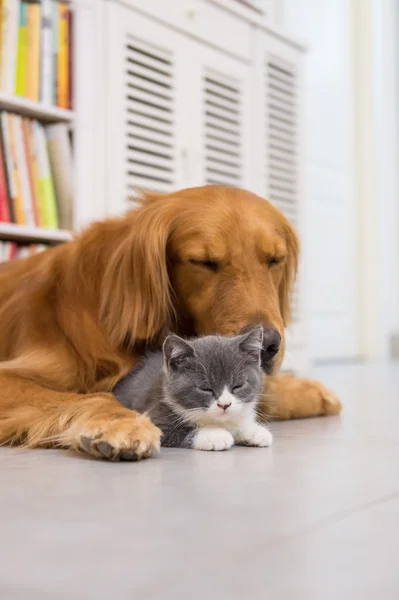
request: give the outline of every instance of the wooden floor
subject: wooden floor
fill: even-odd
[[[136,463],[110,464],[59,451],[23,451],[5,448],[0,450],[0,598],[6,600],[22,599],[209,600],[280,600],[398,600],[399,589],[399,364],[321,367],[314,374],[339,392],[346,408],[341,417],[273,424],[275,443],[271,449],[234,448],[224,453],[168,450],[157,459]]]

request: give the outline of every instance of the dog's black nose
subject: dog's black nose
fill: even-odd
[[[279,332],[275,329],[271,327],[265,327],[264,329],[262,359],[266,362],[270,361],[278,352],[280,348],[281,340],[281,336]]]

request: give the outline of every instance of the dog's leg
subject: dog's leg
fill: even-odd
[[[311,416],[335,415],[340,413],[342,406],[338,398],[329,390],[316,380],[299,378],[292,375],[283,375],[269,376],[265,377],[265,381],[264,392],[260,400],[259,407],[260,419],[266,421],[271,419],[278,420],[313,417]]]
[[[161,432],[147,417],[124,407],[109,393],[81,394],[55,391],[8,371],[0,371],[0,444],[19,444],[28,447],[60,447],[80,450],[97,457],[113,460],[135,460],[148,457],[159,450]]]

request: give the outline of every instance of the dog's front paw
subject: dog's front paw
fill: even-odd
[[[128,461],[135,461],[155,455],[159,452],[161,432],[146,416],[139,414],[134,411],[126,411],[128,416],[115,420],[97,419],[93,418],[87,421],[83,430],[79,432],[79,436],[74,445],[78,449],[99,458],[115,461],[123,460]]]
[[[238,444],[257,447],[268,447],[272,445],[273,437],[271,433],[266,427],[261,425],[257,423],[252,423],[244,426],[239,430],[236,436],[236,440]]]
[[[197,450],[212,451],[220,451],[229,449],[234,443],[234,438],[229,431],[219,428],[201,428],[195,435],[193,440],[192,447]]]

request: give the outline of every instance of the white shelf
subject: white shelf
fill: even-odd
[[[65,122],[72,123],[74,115],[73,111],[52,106],[33,101],[26,98],[0,93],[0,110],[5,110],[16,113],[48,123],[55,122]]]
[[[24,243],[41,243],[56,244],[71,240],[72,236],[70,231],[58,229],[49,229],[27,226],[23,226],[11,223],[6,223],[0,222],[0,240],[5,241],[14,241]]]

